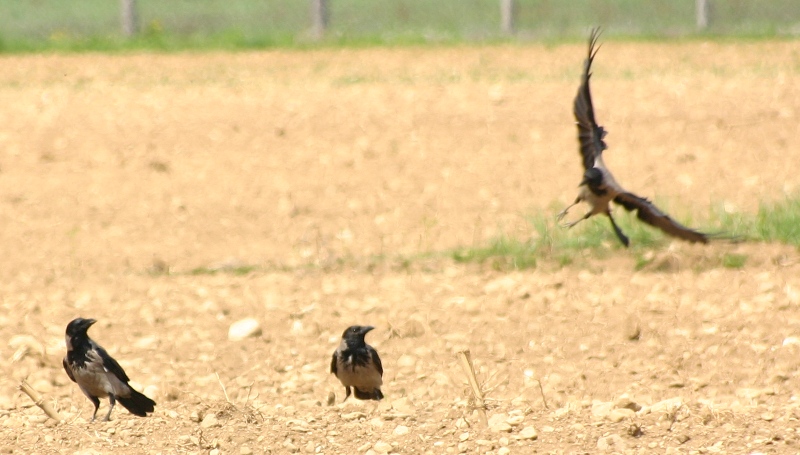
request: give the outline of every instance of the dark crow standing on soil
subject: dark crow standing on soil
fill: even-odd
[[[381,391],[383,368],[377,351],[365,342],[365,335],[375,327],[369,326],[351,326],[344,331],[340,345],[334,353],[331,362],[331,370],[346,388],[346,396],[343,402],[351,395],[351,387],[353,387],[355,398],[363,400],[380,400],[384,397]]]
[[[88,337],[87,331],[97,320],[78,318],[70,322],[66,329],[66,338],[67,354],[63,360],[63,367],[72,381],[77,383],[84,394],[91,400],[95,407],[92,419],[94,422],[100,403],[99,398],[109,397],[110,407],[104,420],[108,421],[117,400],[134,415],[145,417],[149,413],[154,411],[155,402],[146,396],[133,389],[128,383],[129,379],[120,365],[100,346]]]
[[[602,154],[607,147],[603,139],[607,133],[595,120],[589,84],[591,64],[596,54],[595,46],[599,35],[599,29],[594,29],[590,35],[588,56],[585,61],[581,84],[574,102],[574,113],[579,133],[580,151],[585,172],[579,187],[579,194],[574,203],[562,211],[558,216],[559,221],[566,215],[569,209],[583,200],[590,205],[590,211],[579,220],[563,225],[569,228],[590,217],[599,214],[604,214],[608,217],[619,240],[627,247],[630,241],[622,232],[615,222],[611,214],[610,205],[612,201],[622,206],[628,211],[635,210],[639,219],[644,222],[660,229],[669,235],[691,242],[708,243],[708,235],[683,226],[662,212],[648,200],[627,191],[619,185],[604,164]]]

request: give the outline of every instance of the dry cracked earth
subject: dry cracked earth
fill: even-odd
[[[777,244],[716,242],[706,247],[675,242],[627,251],[618,247],[611,233],[601,251],[568,251],[574,261],[564,266],[546,254],[527,270],[458,263],[432,252],[484,244],[501,234],[524,239],[536,234],[526,219],[532,212],[553,215],[574,198],[580,171],[571,107],[586,48],[576,45],[289,51],[234,53],[3,56],[0,60],[0,344],[0,453],[39,454],[544,454],[788,454],[800,452],[800,254],[795,247]],[[800,52],[795,41],[634,43],[609,41],[599,50],[593,83],[598,120],[609,130],[607,162],[623,185],[668,207],[678,218],[706,227],[714,210],[755,214],[760,204],[796,194],[800,105]],[[138,418],[117,407],[110,422],[88,422],[93,407],[61,369],[65,325],[77,315],[100,320],[89,333],[120,361],[136,385],[159,403],[152,417]],[[353,323],[377,326],[367,339],[384,358],[384,401],[343,400],[345,390],[327,370],[342,330]],[[486,404],[482,409],[473,396],[458,353],[468,349]],[[24,378],[63,419],[57,423],[17,388]],[[252,317],[260,329],[241,341],[228,338],[232,323]],[[724,267],[726,254],[746,259],[740,268]],[[650,257],[649,265],[639,269],[636,255]]]

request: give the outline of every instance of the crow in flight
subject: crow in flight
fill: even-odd
[[[626,190],[618,184],[603,162],[602,155],[607,146],[603,140],[608,131],[596,123],[593,108],[590,90],[591,65],[597,52],[596,46],[599,35],[599,29],[594,29],[591,34],[580,87],[574,101],[573,111],[578,128],[581,158],[585,172],[579,186],[579,193],[574,203],[558,214],[558,221],[562,220],[570,208],[582,201],[590,205],[590,211],[578,220],[562,225],[569,228],[588,218],[598,214],[604,214],[608,217],[619,240],[627,247],[630,241],[617,225],[611,213],[610,202],[621,205],[628,211],[635,211],[640,220],[663,231],[667,234],[691,242],[707,243],[709,239],[708,235],[683,226],[658,209],[653,203]]]
[[[344,331],[341,343],[332,356],[330,370],[341,382],[346,388],[345,402],[351,394],[351,387],[353,388],[355,397],[362,400],[380,400],[384,397],[381,391],[383,368],[380,358],[376,350],[365,342],[365,335],[375,327],[369,326],[351,326]]]
[[[146,396],[133,389],[128,383],[129,379],[120,365],[99,345],[88,336],[87,331],[97,320],[91,319],[76,318],[68,324],[66,330],[66,338],[67,354],[63,360],[63,366],[70,379],[78,384],[81,390],[91,401],[95,407],[92,418],[94,422],[100,403],[99,397],[108,397],[110,405],[108,412],[103,420],[108,421],[117,400],[134,415],[143,417],[154,411],[155,402]]]

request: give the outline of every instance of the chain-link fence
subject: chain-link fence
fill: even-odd
[[[648,36],[684,36],[700,32],[727,35],[800,36],[800,1],[796,0],[116,0],[7,0],[0,2],[0,43],[56,43],[60,40],[98,40],[121,39],[127,35],[180,39],[187,42],[229,38],[253,46],[302,41],[320,37],[332,40],[369,40],[383,42],[424,41],[476,41],[512,37],[519,39],[553,39],[582,37],[589,27],[601,25],[608,35]]]

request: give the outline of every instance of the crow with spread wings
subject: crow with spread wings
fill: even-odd
[[[558,221],[562,220],[570,208],[581,202],[586,202],[590,207],[590,211],[576,221],[564,224],[567,229],[597,214],[604,214],[608,217],[619,240],[627,247],[630,240],[620,229],[612,216],[610,204],[612,201],[630,211],[635,211],[640,220],[663,231],[667,234],[691,242],[707,243],[709,239],[708,235],[686,227],[675,221],[661,211],[647,199],[629,192],[619,185],[603,162],[602,153],[607,147],[603,139],[607,133],[604,128],[596,123],[593,108],[590,89],[591,65],[597,52],[596,46],[599,35],[599,29],[593,29],[589,40],[588,55],[585,61],[581,84],[574,102],[573,110],[579,133],[580,152],[585,171],[579,187],[579,193],[574,203],[563,210],[558,216]]]

